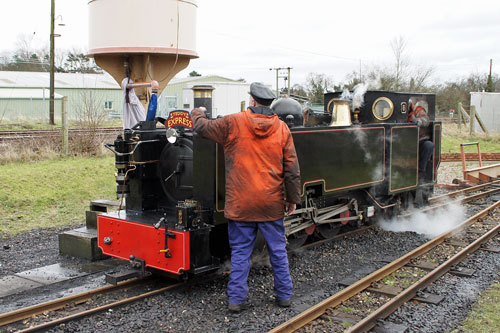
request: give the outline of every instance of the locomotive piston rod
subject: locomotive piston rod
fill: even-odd
[[[325,224],[336,223],[347,221],[363,220],[363,214],[358,211],[358,206],[356,200],[352,199],[349,203],[345,204],[336,205],[319,209],[310,202],[311,206],[296,210],[293,215],[295,217],[285,218],[284,223],[286,229],[285,233],[287,237],[302,230],[306,229],[312,226]],[[330,218],[350,210],[352,206],[357,216],[333,218]],[[301,217],[296,215],[306,213],[307,217]]]

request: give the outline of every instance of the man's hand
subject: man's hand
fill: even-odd
[[[292,215],[296,208],[296,204],[288,202],[286,203],[285,212],[285,216],[289,216]]]
[[[208,110],[204,107],[199,107],[192,110],[192,111],[196,110],[202,112],[203,114]]]

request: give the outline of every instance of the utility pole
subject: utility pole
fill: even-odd
[[[290,95],[290,77],[291,69],[294,69],[290,67],[283,68],[279,67],[280,68],[271,68],[268,70],[275,70],[276,72],[276,95],[278,99],[279,97],[279,89],[278,85],[279,81],[279,78],[286,78],[288,81],[288,95]],[[280,70],[284,70],[286,69],[288,71],[287,76],[280,76],[279,73]]]
[[[54,99],[54,89],[55,55],[55,48],[54,44],[55,40],[54,30],[55,22],[55,0],[51,0],[51,18],[50,41],[50,88],[49,111],[49,124],[55,125],[55,115],[54,108],[55,110]]]
[[[288,80],[287,78],[288,84],[288,89],[287,91],[289,97],[291,93],[290,92],[290,74],[291,68],[289,67],[287,67],[288,71]]]
[[[495,92],[495,86],[492,79],[492,59],[490,59],[490,65],[488,79],[487,78],[486,92]]]

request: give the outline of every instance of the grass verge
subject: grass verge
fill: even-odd
[[[500,152],[500,137],[499,133],[487,135],[481,132],[477,132],[470,137],[468,128],[463,128],[459,130],[458,126],[454,124],[444,124],[443,130],[441,150],[443,153],[456,152],[460,152],[460,143],[476,142],[480,143],[481,152]],[[464,148],[465,152],[477,153],[477,146],[466,146]]]
[[[78,224],[84,222],[86,210],[91,200],[98,199],[115,199],[114,156],[104,157],[82,157],[62,158],[29,163],[11,163],[0,166],[0,234],[14,234],[28,230],[73,224]]]
[[[490,287],[479,299],[466,319],[462,328],[458,331],[469,332],[500,332],[500,321],[499,317],[500,309],[500,283],[498,282]]]

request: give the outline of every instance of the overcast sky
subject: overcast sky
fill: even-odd
[[[262,81],[274,85],[275,75],[269,68],[274,67],[292,67],[291,84],[303,83],[308,73],[313,72],[329,75],[337,82],[342,81],[348,73],[366,66],[388,64],[394,61],[390,43],[396,36],[403,36],[407,42],[407,48],[413,64],[422,64],[435,67],[434,80],[439,81],[451,80],[474,73],[488,73],[489,59],[493,59],[494,72],[500,73],[500,0],[470,0],[366,1],[290,0],[286,1],[256,0],[249,1],[233,0],[198,0],[197,51],[201,58],[192,60],[187,70],[180,73],[179,77],[185,77],[192,69],[204,75],[215,74],[235,79],[244,78],[249,82]],[[50,21],[50,0],[26,0],[10,1],[2,0],[0,27],[1,51],[14,50],[19,34],[34,35],[32,46],[48,45]],[[65,26],[55,29],[62,36],[56,39],[57,48],[78,48],[86,50],[88,46],[88,27],[87,0],[56,0],[56,15],[61,15]]]

